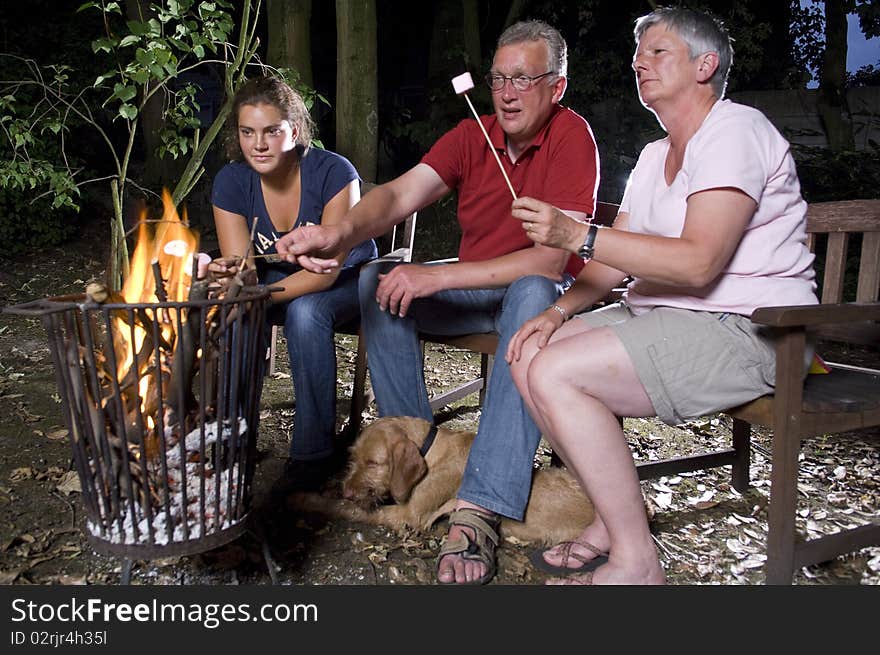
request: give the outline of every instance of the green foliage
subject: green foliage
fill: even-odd
[[[866,37],[869,38],[880,36],[880,2],[877,0],[857,0],[855,11],[859,18],[860,28]]]
[[[815,4],[802,6],[794,1],[791,30],[793,41],[793,54],[801,69],[805,71],[806,83],[813,79],[815,71],[820,69],[825,47],[824,29],[825,25],[823,10]]]
[[[809,202],[855,199],[867,199],[880,197],[880,158],[877,149],[870,149],[863,151],[832,151],[828,149],[793,145],[792,150],[795,160],[804,198]]]
[[[811,0],[810,4],[803,6],[796,0],[792,0],[792,18],[791,31],[794,44],[793,54],[802,69],[806,71],[807,81],[818,79],[817,75],[821,67],[825,46],[824,0]],[[858,15],[860,28],[866,38],[880,37],[880,0],[850,0],[847,11]],[[861,81],[857,73],[854,80],[849,74],[847,78],[848,85],[859,86]],[[863,74],[870,75],[870,70]]]
[[[0,127],[5,138],[0,139],[0,256],[8,257],[29,250],[58,244],[70,235],[77,206],[79,191],[65,168],[60,165],[61,153],[54,136],[59,135],[65,127],[56,117],[35,125],[18,113],[21,103],[28,99],[30,89],[24,89],[16,94],[8,93],[0,97]],[[64,77],[64,70],[58,70],[58,77]]]
[[[77,201],[79,192],[69,171],[70,161],[64,164],[64,155],[59,141],[70,128],[54,109],[51,99],[40,93],[40,83],[7,85],[0,99],[0,169],[0,187],[3,191],[6,210],[3,218],[13,225],[26,225],[25,218],[33,213],[37,215],[45,214],[45,208],[57,209],[61,208],[78,209]],[[41,82],[53,88],[63,87],[68,81],[67,66],[52,66],[45,69],[46,77],[38,78]],[[43,192],[52,200],[34,203],[40,208],[31,213],[22,203]],[[31,67],[32,72],[42,74],[38,69]],[[46,232],[43,226],[37,231]]]
[[[193,147],[191,130],[200,129],[200,122],[195,113],[199,110],[199,106],[195,100],[197,90],[193,84],[186,84],[174,94],[172,98],[173,106],[169,106],[164,115],[164,126],[160,132],[160,136],[162,144],[159,149],[159,156],[163,157],[167,154],[176,159],[190,153]]]
[[[861,67],[854,73],[847,73],[846,80],[846,87],[880,86],[880,66],[876,66],[869,64]]]
[[[60,244],[71,235],[75,227],[76,210],[68,206],[58,207],[55,202],[56,197],[50,194],[35,199],[29,188],[8,186],[0,182],[0,257],[7,257]]]
[[[296,69],[285,67],[276,68],[274,72],[301,96],[307,109],[314,117],[316,105],[323,105],[329,108],[331,106],[329,100],[315,89],[304,83],[301,78],[300,73]],[[312,143],[319,148],[324,148],[323,142],[315,135],[312,139]]]
[[[93,87],[109,93],[101,104],[114,112],[116,118],[133,121],[150,98],[160,89],[167,95],[163,110],[165,126],[159,135],[162,141],[159,156],[169,155],[176,159],[192,151],[192,131],[200,126],[195,114],[199,108],[195,101],[196,89],[192,84],[172,85],[181,73],[196,66],[209,55],[217,55],[219,45],[227,42],[235,26],[230,13],[234,6],[227,0],[201,1],[181,0],[150,4],[151,15],[122,23],[122,13],[117,2],[88,2],[80,6],[78,12],[91,9],[101,11],[112,26],[106,35],[91,42],[94,54],[104,53],[110,56],[110,67],[95,79]]]
[[[68,136],[75,128],[86,126],[95,131],[110,153],[114,170],[98,179],[109,180],[114,209],[109,283],[118,289],[127,269],[128,256],[124,236],[122,209],[129,179],[129,168],[141,113],[153,96],[163,99],[160,155],[190,156],[173,195],[175,203],[181,203],[203,171],[201,164],[208,147],[218,133],[225,114],[200,138],[200,123],[196,117],[195,86],[177,81],[182,74],[210,61],[224,65],[226,91],[234,91],[256,51],[254,24],[260,0],[250,0],[242,5],[242,26],[237,45],[227,42],[236,26],[230,13],[235,6],[229,0],[169,0],[149,4],[139,20],[125,20],[119,1],[83,2],[78,12],[101,12],[105,34],[91,42],[92,53],[104,62],[104,71],[85,87],[71,76],[69,67],[40,65],[30,59],[9,55],[4,56],[25,64],[26,72],[17,79],[0,83],[0,150],[9,155],[0,162],[0,178],[12,191],[49,190],[54,207],[77,207],[78,186],[93,180],[83,180],[67,150]]]

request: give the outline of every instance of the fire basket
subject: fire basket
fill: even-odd
[[[45,299],[5,309],[13,313],[40,317],[47,334],[85,508],[87,537],[96,551],[132,559],[186,555],[211,549],[233,540],[245,530],[255,466],[256,442],[265,348],[264,325],[269,289],[254,285],[216,299],[190,299],[185,302],[117,302],[88,294]]]
[[[40,317],[47,334],[75,464],[82,487],[86,536],[96,551],[123,557],[123,579],[126,583],[133,559],[188,555],[211,549],[235,539],[245,531],[250,508],[265,352],[265,317],[270,290],[256,283],[256,274],[243,257],[236,262],[233,276],[211,269],[197,251],[198,237],[179,216],[167,191],[163,195],[164,214],[160,221],[139,220],[137,241],[123,289],[115,292],[98,283],[89,284],[84,294],[49,298],[6,308],[7,312]]]

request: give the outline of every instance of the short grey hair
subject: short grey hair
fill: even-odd
[[[561,77],[567,77],[567,45],[560,32],[545,22],[538,20],[530,20],[515,23],[506,29],[500,36],[496,46],[496,50],[502,47],[526,42],[543,40],[547,47],[548,55],[547,70],[552,71]]]
[[[659,24],[676,33],[688,46],[691,59],[707,52],[715,52],[719,58],[719,65],[710,82],[713,90],[719,99],[723,98],[733,60],[732,40],[722,22],[708,13],[680,7],[661,7],[648,14],[637,19],[635,23],[634,34],[637,45],[648,28]]]

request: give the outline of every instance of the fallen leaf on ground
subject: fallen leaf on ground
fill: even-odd
[[[82,490],[79,477],[76,471],[69,471],[64,474],[56,487],[57,490],[67,495],[74,493],[81,493]]]
[[[61,428],[45,433],[45,437],[52,441],[56,441],[65,440],[68,436],[68,429]]]
[[[383,550],[374,550],[368,554],[368,559],[374,564],[379,564],[384,563],[387,559],[387,553]]]
[[[388,568],[388,576],[390,581],[395,583],[398,582],[406,582],[405,576],[402,575],[400,571],[396,566],[393,565]]]
[[[415,570],[415,576],[420,584],[430,584],[434,582],[434,571],[425,560],[418,558],[411,558],[407,563],[413,566]]]
[[[21,467],[13,469],[11,473],[9,479],[14,482],[32,479],[36,476],[36,471],[31,467]]]
[[[66,575],[62,575],[57,578],[57,584],[74,586],[85,585],[87,584],[87,580],[86,576],[82,575],[76,576]]]
[[[653,497],[656,504],[659,508],[663,509],[667,509],[671,506],[672,502],[672,493],[658,493]]]
[[[0,585],[8,585],[13,583],[18,577],[21,573],[23,569],[19,568],[14,570],[4,571],[0,571]]]

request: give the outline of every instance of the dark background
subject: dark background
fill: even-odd
[[[479,80],[489,67],[496,40],[514,2],[498,0],[477,0],[481,65],[465,66],[460,13],[461,0],[414,2],[407,0],[377,0],[379,148],[377,182],[388,180],[414,165],[441,133],[470,114],[465,102],[453,93],[449,79],[469,69],[478,85],[470,95],[479,112],[491,112],[490,96]],[[587,118],[593,128],[602,160],[599,200],[619,202],[630,168],[644,144],[663,135],[653,116],[638,103],[630,63],[634,46],[632,28],[634,19],[652,9],[646,0],[527,0],[518,18],[542,18],[561,30],[569,45],[569,84],[564,103]],[[821,21],[799,11],[799,2],[787,0],[696,0],[682,3],[709,9],[724,20],[734,39],[735,55],[728,91],[805,88],[824,46]],[[41,64],[64,63],[87,85],[106,69],[106,62],[92,53],[90,44],[105,29],[99,11],[76,12],[82,0],[33,0],[6,4],[0,15],[0,51],[32,58]],[[807,200],[876,196],[880,175],[875,148],[864,153],[795,152]],[[43,221],[37,242],[62,239],[84,217],[106,213],[107,187],[98,183],[84,190],[83,212],[53,211],[50,218],[35,219],[32,198],[0,191],[0,241],[5,253],[20,251],[35,241],[27,235],[28,227]],[[329,100],[329,105],[318,103],[313,111],[324,147],[335,149],[336,2],[313,1],[310,29],[314,88]],[[436,256],[454,255],[454,228],[453,203],[447,200],[421,214],[419,241]],[[206,162],[207,173],[187,201],[191,222],[211,231],[210,180],[225,160],[217,146]],[[77,164],[101,174],[105,149],[92,130],[81,129],[67,135],[68,150]],[[173,184],[176,164],[169,162],[163,179],[152,180],[141,167],[146,153],[138,146],[131,177],[153,191]],[[211,120],[212,108],[222,103],[222,88],[206,77],[200,101],[203,119]],[[849,84],[878,84],[876,67],[849,78]],[[265,7],[258,28],[261,35],[261,57],[265,62],[268,33]],[[0,66],[1,79],[15,79],[15,66],[7,58]]]

